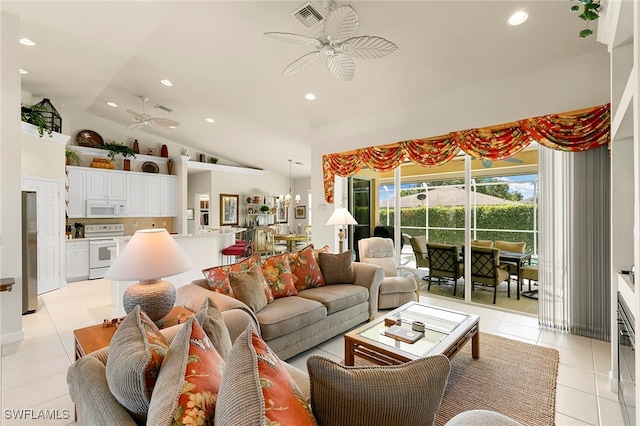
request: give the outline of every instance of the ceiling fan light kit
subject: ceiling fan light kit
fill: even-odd
[[[125,110],[133,117],[133,122],[127,126],[127,129],[132,130],[139,129],[145,126],[149,127],[152,129],[165,133],[169,133],[170,129],[175,128],[181,124],[174,120],[158,117],[153,117],[147,114],[146,115],[145,105],[148,100],[145,96],[140,96],[141,101],[142,99],[143,112],[139,113],[130,109]]]
[[[308,67],[322,56],[326,56],[326,65],[331,74],[336,78],[343,81],[350,81],[355,75],[355,64],[352,58],[365,59],[377,59],[386,57],[394,53],[398,49],[395,44],[381,37],[375,36],[353,36],[358,26],[358,15],[351,6],[347,5],[332,9],[324,20],[322,34],[316,38],[309,37],[297,34],[281,32],[268,32],[263,35],[288,43],[301,44],[315,47],[315,51],[306,54],[294,61],[284,69],[283,74],[287,76],[295,75]]]

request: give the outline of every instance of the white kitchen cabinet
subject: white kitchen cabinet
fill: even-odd
[[[106,199],[115,200],[122,200],[126,199],[127,193],[126,187],[127,181],[126,176],[127,172],[100,170],[89,169],[86,173],[86,199],[97,199],[102,200]]]
[[[161,178],[161,216],[177,216],[177,196],[178,188],[177,177],[173,176],[166,176],[162,175]]]
[[[70,218],[82,218],[86,217],[86,202],[85,188],[86,170],[74,167],[68,167],[67,172],[67,216]]]
[[[161,216],[161,182],[160,175],[144,175],[143,185],[144,211],[145,216]]]
[[[89,279],[89,241],[87,240],[78,241],[68,240],[66,243],[66,281],[71,282],[85,280]]]
[[[126,198],[127,202],[127,215],[131,217],[144,217],[144,203],[145,201],[143,197],[144,189],[143,185],[144,177],[141,173],[128,173],[127,176],[128,183],[127,184],[127,189],[128,193]]]

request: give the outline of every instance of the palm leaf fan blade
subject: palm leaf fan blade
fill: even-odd
[[[397,49],[397,45],[381,37],[375,36],[358,36],[346,40],[343,44],[344,52],[356,58],[367,59],[376,59],[386,57],[394,53]]]

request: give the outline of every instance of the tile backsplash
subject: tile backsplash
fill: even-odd
[[[66,224],[71,226],[73,229],[75,223],[80,223],[84,225],[91,224],[109,224],[120,223],[124,224],[125,231],[125,235],[133,235],[136,230],[154,228],[165,228],[169,233],[173,232],[173,217],[127,217],[125,218],[106,218],[102,219],[96,218],[77,218],[67,219]]]

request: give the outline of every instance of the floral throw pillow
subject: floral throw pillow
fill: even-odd
[[[144,419],[149,409],[149,405],[161,366],[169,348],[169,344],[164,336],[160,332],[154,323],[137,305],[125,318],[117,329],[110,343],[110,354],[107,360],[106,369],[107,382],[111,392],[121,405],[127,409],[136,419]]]
[[[195,318],[191,317],[182,327],[172,342],[159,374],[156,388],[151,399],[147,424],[158,425],[180,425],[213,424],[218,394],[222,380],[225,364],[204,331]]]
[[[290,253],[289,260],[293,277],[294,285],[297,291],[300,291],[309,288],[324,286],[325,282],[317,261],[314,255],[314,249],[312,244],[297,252]]]
[[[208,282],[210,290],[233,296],[229,280],[229,271],[240,272],[249,270],[252,266],[256,264],[260,265],[260,254],[257,253],[237,263],[230,265],[226,265],[214,267],[202,270],[202,271]],[[273,300],[273,295],[269,294],[265,291],[265,294],[269,303]],[[264,286],[268,287],[266,281]]]
[[[226,367],[219,394],[216,410],[216,424],[225,425],[316,425],[310,406],[289,374],[281,360],[271,350],[250,325],[237,339],[234,345]],[[237,403],[240,398],[242,403]]]
[[[273,295],[274,299],[283,297],[296,295],[297,292],[293,282],[293,278],[289,261],[289,253],[286,253],[274,256],[261,260],[262,266],[262,271]]]

